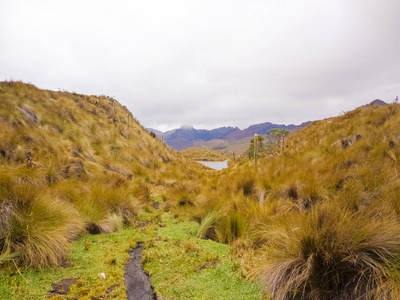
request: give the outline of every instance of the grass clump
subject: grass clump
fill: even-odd
[[[265,262],[256,270],[261,273],[264,282],[270,291],[274,299],[396,299],[400,296],[400,290],[398,283],[399,268],[398,259],[400,251],[400,226],[395,218],[371,219],[361,214],[355,215],[348,211],[333,210],[330,206],[317,208],[306,214],[290,214],[284,215],[265,225],[263,234],[268,240],[260,251]]]
[[[197,237],[200,238],[216,240],[217,238],[214,225],[215,225],[218,220],[219,220],[221,212],[217,210],[212,210],[214,211],[209,212],[201,221],[199,228],[197,232]]]
[[[62,201],[44,192],[40,191],[38,187],[28,182],[21,182],[16,185],[13,179],[4,174],[0,179],[0,214],[1,218],[0,225],[0,256],[4,262],[4,257],[12,256],[17,263],[25,267],[36,267],[55,266],[63,262],[66,256],[69,244],[83,229],[83,223],[78,213],[71,204]]]

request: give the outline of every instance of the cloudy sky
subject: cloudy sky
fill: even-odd
[[[256,123],[269,122],[289,124],[335,116],[378,98],[390,102],[400,93],[400,0],[394,0],[196,0],[160,0],[102,1],[98,0],[60,1],[40,1],[2,0],[0,10],[0,80],[21,80],[45,89],[74,91],[80,93],[112,96],[128,107],[144,126],[165,130],[185,125],[209,129],[221,126],[236,126],[243,128]]]

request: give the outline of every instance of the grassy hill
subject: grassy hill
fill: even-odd
[[[254,134],[265,135],[272,129],[285,129],[294,132],[305,127],[311,123],[310,120],[299,125],[289,124],[291,125],[275,124],[268,122],[252,125],[247,128],[242,130],[237,127],[221,127],[210,130],[200,129],[196,129],[192,127],[183,127],[165,132],[164,133],[148,127],[148,130],[154,133],[159,139],[163,139],[169,145],[175,149],[181,151],[189,148],[204,147],[231,154],[234,152],[238,155],[242,155],[247,149],[249,140],[253,138]]]
[[[128,253],[140,242],[144,242],[143,259],[144,268],[151,276],[151,283],[157,296],[172,299],[203,299],[207,297],[214,299],[261,299],[264,294],[258,281],[245,281],[228,246],[195,237],[200,223],[187,221],[196,196],[212,177],[213,171],[184,157],[149,134],[125,107],[121,106],[116,100],[105,96],[89,96],[72,93],[41,90],[32,85],[19,82],[0,82],[0,299],[126,299],[124,279],[124,267],[129,258]]]
[[[206,148],[188,148],[179,152],[188,159],[194,160],[207,161],[223,161],[230,158],[232,158],[226,154],[222,152]]]
[[[400,179],[399,175],[400,135],[400,104],[391,104],[383,106],[364,106],[338,117],[316,122],[288,137],[284,154],[260,159],[256,171],[253,161],[244,160],[221,172],[211,185],[197,197],[202,200],[191,213],[202,221],[198,235],[229,244],[236,254],[242,261],[242,268],[251,277],[261,278],[274,299],[396,299],[400,297],[400,223]]]
[[[193,298],[240,299],[400,299],[400,161],[400,104],[364,106],[338,117],[318,121],[290,135],[285,143],[284,153],[259,159],[257,169],[252,160],[243,159],[231,162],[229,168],[215,172],[191,162],[153,137],[135,120],[130,112],[113,99],[105,96],[87,96],[74,93],[47,91],[19,82],[1,82],[0,88],[0,295],[10,300],[16,295],[22,299],[35,297],[44,298],[53,281],[69,276],[75,280],[70,293],[54,299],[79,298],[124,298],[123,267],[127,260],[127,252],[139,241],[144,242],[143,263],[159,296],[174,299]],[[104,271],[109,278],[104,282],[96,275]],[[267,296],[260,290],[260,280],[267,292]]]
[[[232,155],[234,152],[236,156],[243,156],[249,147],[249,142],[250,144],[251,137],[247,137],[240,139],[231,141],[219,139],[214,139],[209,141],[203,142],[195,142],[194,147],[208,148],[214,150],[219,151]]]
[[[233,153],[237,156],[247,156],[246,152],[249,148],[250,140],[254,137],[254,133],[262,134],[266,142],[269,140],[268,136],[266,133],[271,130],[277,128],[285,129],[285,128],[289,130],[291,134],[307,126],[313,122],[306,122],[299,125],[288,125],[288,126],[276,124],[266,123],[255,125],[253,125],[237,134],[233,134],[229,136],[224,139],[214,139],[206,141],[196,141],[193,146],[194,147],[207,148],[223,152],[229,155]]]
[[[40,90],[33,86],[19,82],[1,82],[0,87],[0,219],[0,245],[1,263],[13,257],[20,265],[39,267],[60,265],[63,261],[70,242],[83,231],[96,232],[112,232],[134,223],[138,212],[152,204],[153,199],[165,197],[166,190],[180,189],[179,185],[197,175],[200,167],[187,161],[176,152],[149,135],[127,109],[108,96],[88,96],[71,93]]]

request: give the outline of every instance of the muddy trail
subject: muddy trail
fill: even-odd
[[[130,258],[125,268],[125,272],[124,276],[126,288],[127,298],[129,300],[156,300],[157,298],[150,283],[150,279],[148,275],[144,272],[143,267],[141,262],[142,248],[142,244],[140,241],[135,248],[130,252]]]

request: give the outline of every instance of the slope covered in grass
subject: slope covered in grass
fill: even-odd
[[[289,137],[284,154],[259,159],[257,171],[254,166],[254,161],[244,160],[223,171],[206,186],[198,197],[191,214],[201,222],[199,235],[229,244],[242,260],[242,267],[248,275],[261,278],[274,299],[399,299],[400,281],[400,229],[399,220],[400,190],[399,163],[400,153],[400,104],[391,104],[383,106],[364,106],[338,117],[316,122]]]
[[[216,150],[205,148],[188,148],[179,152],[188,159],[199,161],[222,161],[226,160],[230,158],[227,154]]]
[[[168,202],[162,208],[175,205],[174,200],[167,195],[185,194],[185,182],[200,177],[201,166],[191,163],[153,137],[136,121],[128,110],[112,98],[104,96],[87,96],[74,93],[41,90],[32,85],[16,82],[0,82],[0,268],[15,261],[20,266],[42,267],[59,265],[64,262],[70,243],[78,235],[86,230],[92,233],[112,232],[135,223],[137,213],[158,202]]]
[[[188,160],[150,136],[124,107],[111,98],[103,96],[86,96],[73,93],[46,91],[18,82],[2,82],[0,86],[0,258],[0,268],[9,272],[1,279],[10,285],[9,296],[26,288],[13,283],[14,274],[32,267],[25,275],[47,266],[66,266],[71,258],[69,248],[79,235],[89,233],[110,233],[143,222],[137,217],[151,211],[161,220],[161,211],[167,211],[172,216],[198,222],[170,224],[168,228],[150,228],[147,237],[139,235],[145,242],[144,258],[145,268],[152,276],[152,283],[159,294],[175,299],[225,296],[225,288],[230,290],[230,297],[247,297],[262,298],[258,286],[241,282],[240,274],[262,280],[272,299],[400,299],[400,161],[400,105],[364,106],[338,117],[315,122],[290,136],[286,142],[284,153],[259,159],[257,170],[252,160],[244,159],[230,164],[229,168],[216,173]],[[73,295],[105,294],[110,285],[91,285],[80,280]],[[224,258],[230,254],[226,246],[205,240],[211,240],[229,244],[237,263]],[[78,240],[80,251],[84,254],[90,242]],[[126,237],[120,233],[131,248],[138,239]],[[116,294],[124,293],[121,285],[113,290]],[[226,276],[232,279],[227,286]],[[220,286],[220,293],[213,293]]]

